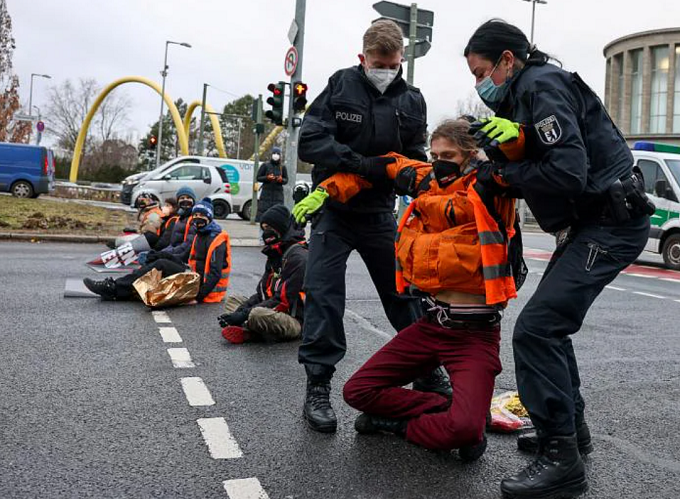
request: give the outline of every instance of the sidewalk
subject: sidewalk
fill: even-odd
[[[226,220],[215,220],[229,235],[231,245],[235,247],[251,247],[260,246],[261,244],[259,237],[259,224],[255,224],[251,225],[248,221],[243,220],[239,218],[230,218]]]

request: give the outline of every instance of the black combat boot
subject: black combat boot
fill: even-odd
[[[381,417],[377,416],[372,416],[365,413],[359,415],[355,421],[355,430],[360,434],[373,434],[381,432],[393,433],[399,436],[404,437],[406,433],[407,424],[407,420]]]
[[[591,435],[587,424],[584,420],[581,424],[577,425],[576,430],[578,449],[582,456],[585,456],[593,451],[593,445],[591,439]],[[539,440],[536,431],[532,431],[519,435],[517,442],[518,450],[533,453],[537,453],[539,449]]]
[[[84,278],[83,281],[84,285],[92,292],[100,296],[101,296],[102,300],[108,301],[116,299],[116,290],[115,281],[111,278],[107,278],[100,281],[96,281],[89,278]]]
[[[430,392],[437,393],[449,399],[452,397],[452,389],[450,381],[443,367],[439,366],[426,376],[416,379],[413,383],[413,389],[422,392]]]
[[[461,460],[465,462],[472,462],[478,460],[484,453],[487,447],[487,437],[484,433],[482,441],[477,444],[473,445],[465,446],[459,448],[458,453]]]
[[[540,437],[539,445],[540,451],[536,459],[526,468],[519,473],[501,481],[501,490],[505,499],[549,499],[558,497],[564,499],[575,498],[587,490],[587,483],[584,465],[578,450],[576,434],[567,436]]]
[[[330,402],[330,395],[331,387],[330,380],[322,381],[318,381],[308,380],[307,385],[306,397],[304,405],[303,414],[308,424],[313,430],[324,433],[334,433],[337,428],[337,418]]]

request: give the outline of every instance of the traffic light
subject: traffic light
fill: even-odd
[[[152,135],[153,136],[150,136],[148,140],[148,144],[150,149],[155,149],[157,145],[158,140],[157,137]]]
[[[265,101],[273,107],[265,113],[270,120],[277,125],[283,125],[283,111],[285,87],[285,82],[270,83],[267,88],[273,94]]]
[[[302,82],[297,82],[293,83],[292,87],[293,91],[293,110],[296,112],[301,112],[306,109],[307,101],[306,94],[308,89],[308,85]]]

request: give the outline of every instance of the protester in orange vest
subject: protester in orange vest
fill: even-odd
[[[160,207],[157,199],[151,193],[143,192],[138,195],[138,213],[137,218],[139,225],[139,234],[144,235],[152,248],[156,244],[160,235],[163,222],[163,218],[164,214]]]
[[[427,313],[421,320],[400,332],[371,358],[344,386],[344,398],[348,404],[364,413],[357,418],[354,428],[360,433],[392,432],[429,449],[458,450],[462,459],[469,461],[478,459],[486,449],[485,423],[493,392],[495,377],[502,371],[499,356],[501,310],[516,293],[507,258],[507,241],[512,234],[515,212],[513,199],[498,198],[490,201],[498,221],[491,214],[475,187],[476,181],[477,146],[469,133],[469,122],[462,120],[447,120],[432,133],[431,144],[432,165],[390,154],[398,160],[387,168],[387,175],[395,180],[395,185],[415,196],[401,223],[396,244],[398,287],[409,286],[422,297]],[[440,362],[448,371],[453,387],[452,401],[436,393],[426,393],[402,387],[430,370]],[[342,173],[343,177],[329,178],[325,186],[327,194],[336,200],[349,198],[366,185],[366,179]],[[307,214],[304,205],[294,212],[300,218]]]
[[[130,274],[117,279],[108,278],[101,281],[95,281],[88,278],[84,279],[84,283],[88,289],[101,296],[103,300],[128,300],[136,297],[133,282],[154,268],[160,271],[164,277],[191,270],[199,274],[201,282],[196,302],[215,303],[222,301],[226,295],[231,267],[231,257],[229,237],[214,220],[212,203],[209,198],[205,198],[194,206],[192,212],[192,223],[196,229],[196,234],[184,253],[178,256],[164,252],[153,252],[148,255],[146,264]]]

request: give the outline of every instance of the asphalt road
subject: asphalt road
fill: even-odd
[[[362,262],[354,256],[348,266],[348,313],[346,318],[349,352],[338,367],[332,396],[340,421],[337,435],[320,435],[307,429],[300,415],[305,379],[296,359],[297,344],[232,346],[222,340],[215,318],[220,312],[220,305],[175,308],[167,313],[170,323],[160,323],[141,303],[113,303],[90,299],[64,299],[65,278],[95,276],[83,263],[103,249],[90,245],[0,243],[0,301],[2,308],[0,383],[0,498],[9,498],[261,498],[415,499],[420,498],[499,498],[500,478],[521,468],[529,458],[516,452],[513,435],[490,435],[488,452],[478,463],[463,465],[454,454],[431,453],[390,436],[360,437],[352,429],[356,413],[341,402],[340,385],[392,334]],[[677,317],[680,313],[680,274],[653,265],[619,277],[596,302],[575,342],[596,450],[587,461],[591,488],[584,498],[680,498],[680,347]],[[515,389],[510,337],[515,317],[538,283],[552,240],[546,236],[526,235],[531,274],[519,297],[505,313],[502,355],[504,370],[497,380],[498,390]],[[246,294],[253,289],[264,260],[255,248],[234,248],[232,291]],[[168,348],[186,348],[194,367],[174,368]],[[210,394],[193,387],[186,396],[181,379],[199,377]],[[215,405],[191,406],[187,399],[203,398]]]

